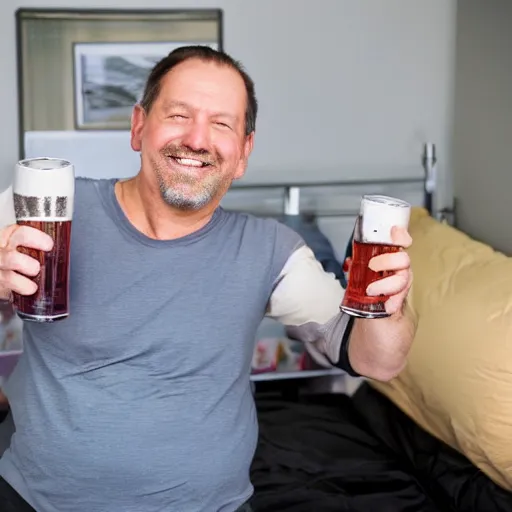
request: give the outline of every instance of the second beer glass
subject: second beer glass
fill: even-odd
[[[350,315],[363,318],[377,318],[389,316],[385,308],[385,303],[389,296],[368,296],[366,290],[371,283],[388,276],[391,272],[375,272],[369,268],[369,262],[374,257],[386,253],[399,252],[402,248],[394,244],[391,238],[391,230],[393,226],[408,228],[411,207],[409,203],[395,198],[379,195],[365,195],[362,199],[353,237],[352,261],[350,269],[347,288],[341,306],[341,310]]]
[[[53,238],[54,246],[52,250],[47,252],[19,246],[19,251],[28,255],[39,261],[41,269],[39,275],[33,278],[38,287],[37,291],[32,296],[23,296],[13,292],[13,305],[19,317],[24,320],[43,322],[51,322],[66,318],[69,314],[69,277],[71,229],[74,201],[74,190],[75,182],[73,165],[65,160],[50,158],[35,158],[21,161],[16,166],[13,186],[15,214],[18,225],[24,225],[41,230]]]

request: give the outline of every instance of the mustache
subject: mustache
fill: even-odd
[[[161,152],[164,157],[170,157],[184,159],[193,159],[198,160],[206,164],[213,165],[217,163],[220,160],[217,158],[208,151],[204,149],[200,150],[194,150],[186,146],[167,145],[169,146],[164,147]]]

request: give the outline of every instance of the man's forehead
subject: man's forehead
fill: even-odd
[[[204,102],[209,103],[214,110],[221,109],[226,115],[237,116],[239,108],[245,109],[247,98],[247,93],[244,81],[237,71],[228,66],[210,62],[203,62],[192,58],[190,62],[181,63],[174,68],[163,78],[160,91],[161,103],[164,109],[179,108],[197,109],[206,106]]]

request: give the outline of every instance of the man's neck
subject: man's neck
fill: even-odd
[[[197,212],[181,211],[168,205],[161,197],[159,190],[152,190],[138,175],[133,178],[123,181],[118,181],[115,186],[115,194],[121,208],[128,219],[136,229],[153,239],[166,240],[181,238],[199,230],[209,222],[217,205],[213,204]]]

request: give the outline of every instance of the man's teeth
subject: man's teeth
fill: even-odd
[[[182,165],[192,166],[197,167],[201,167],[203,166],[203,162],[198,160],[186,158],[175,158],[178,163]]]

